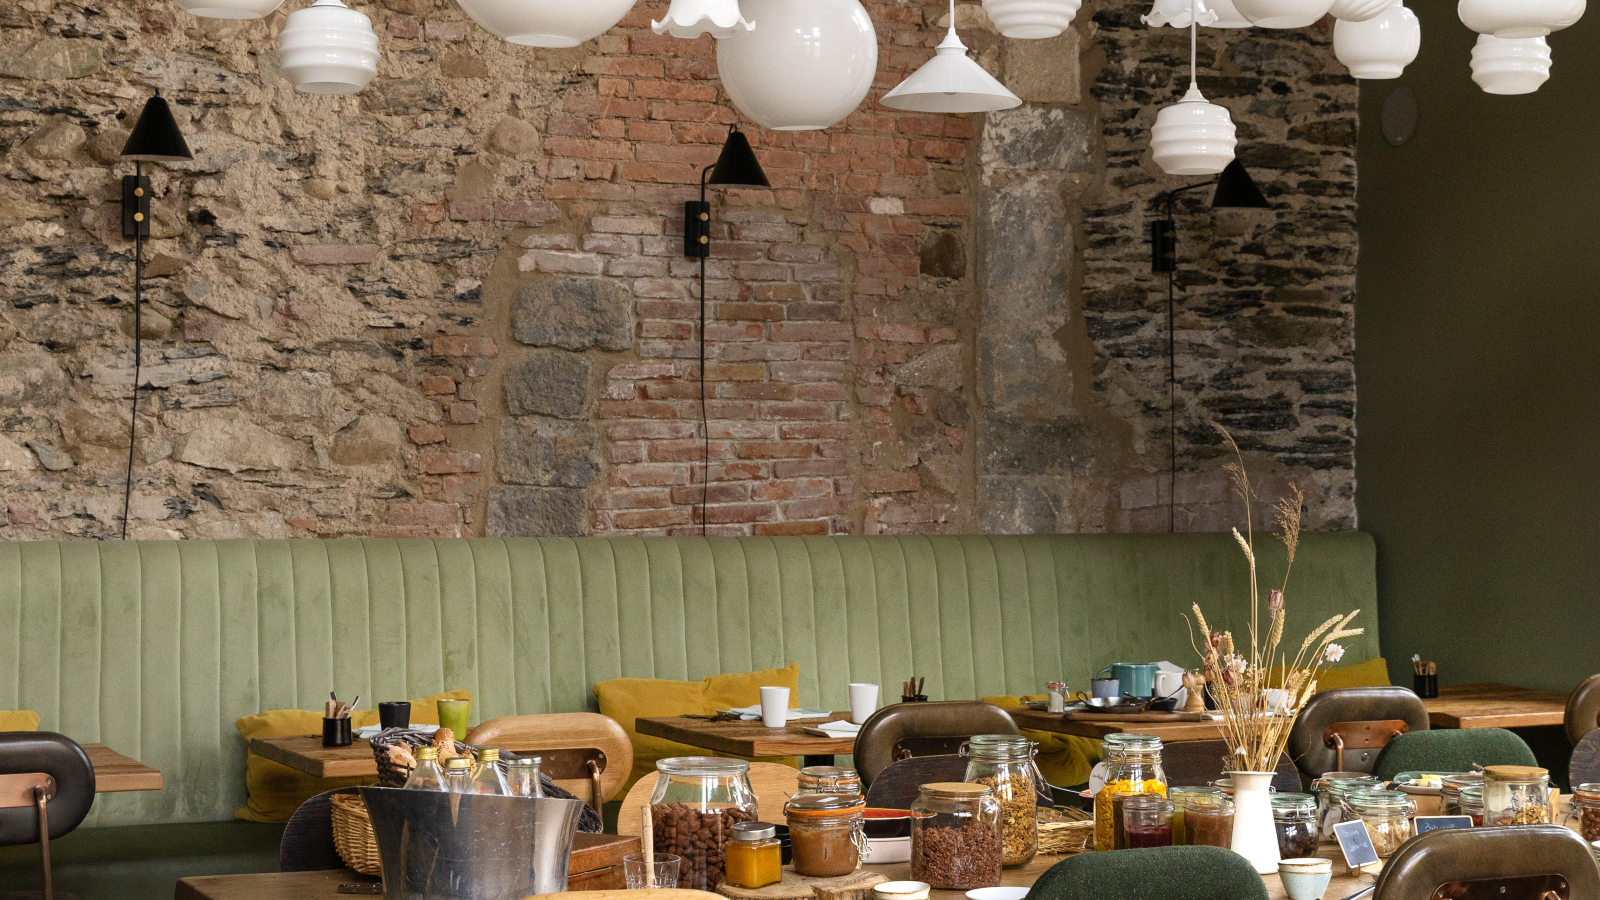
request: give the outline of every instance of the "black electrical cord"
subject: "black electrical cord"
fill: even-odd
[[[1175,533],[1175,502],[1177,459],[1176,424],[1177,413],[1176,394],[1175,359],[1175,272],[1168,271],[1168,349],[1169,427],[1169,458],[1170,462],[1169,483],[1169,532]]]
[[[706,384],[707,340],[706,261],[710,251],[703,249],[699,252],[700,329],[699,333],[700,391],[700,408],[703,448],[702,494],[700,505],[701,537],[707,536],[707,511],[709,487],[709,431]],[[702,208],[707,201],[707,177],[714,167],[708,166],[702,169],[700,197]]]
[[[130,444],[127,465],[121,539],[127,539],[130,514],[136,441],[137,408],[142,356],[142,324],[141,319],[142,297],[142,242],[145,223],[139,222],[135,232],[135,252],[134,269],[135,275],[134,340],[135,360],[129,435]],[[142,163],[136,161],[136,177],[142,177]]]

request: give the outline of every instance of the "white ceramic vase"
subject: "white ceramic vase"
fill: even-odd
[[[1458,16],[1467,27],[1482,34],[1492,35],[1504,39],[1516,39],[1542,37],[1575,24],[1585,12],[1587,0],[1458,0]]]
[[[718,66],[723,85],[734,105],[753,121],[771,130],[822,130],[844,119],[858,108],[871,87],[877,71],[878,43],[872,21],[859,0],[743,0],[741,7],[745,16],[757,24],[754,30],[717,41]]]
[[[322,94],[345,94],[359,92],[376,77],[379,57],[379,42],[368,17],[364,13],[349,9],[337,0],[318,0],[314,4],[290,14],[279,39],[281,70],[298,92]]]
[[[1236,143],[1236,129],[1226,108],[1206,101],[1197,88],[1191,87],[1181,101],[1161,110],[1152,132],[1152,149],[1155,162],[1168,175],[1218,175],[1234,159]]]
[[[1332,0],[1235,0],[1235,6],[1240,14],[1257,26],[1268,28],[1301,28],[1315,23],[1328,13],[1332,5]]]
[[[456,0],[464,12],[485,30],[511,43],[526,46],[557,48],[575,47],[595,38],[614,27],[635,4],[636,0]]]
[[[1551,51],[1545,38],[1504,39],[1481,34],[1473,49],[1471,66],[1473,79],[1486,93],[1502,95],[1516,95],[1533,93],[1549,79],[1552,60]]]
[[[1270,788],[1274,772],[1227,772],[1232,781],[1235,810],[1231,849],[1246,858],[1255,868],[1258,874],[1265,875],[1277,872],[1281,859],[1270,802]]]
[[[1383,12],[1393,4],[1396,0],[1335,0],[1329,11],[1332,16],[1341,21],[1354,22],[1363,22],[1374,18]]]
[[[1416,59],[1421,47],[1421,25],[1416,15],[1401,3],[1396,2],[1377,17],[1359,22],[1341,20],[1336,23],[1334,31],[1335,56],[1349,69],[1354,78],[1366,80],[1394,79],[1401,76],[1404,68]]]
[[[177,5],[191,14],[202,17],[226,19],[253,19],[265,17],[275,11],[281,4],[283,0],[176,0]]]
[[[1001,35],[1011,39],[1045,39],[1057,36],[1068,28],[1078,13],[1082,0],[983,0],[983,6],[989,18]]]

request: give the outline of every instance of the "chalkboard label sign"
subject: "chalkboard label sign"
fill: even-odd
[[[1334,825],[1335,834],[1347,865],[1352,869],[1359,869],[1379,862],[1380,858],[1374,846],[1369,832],[1364,821],[1357,820]]]
[[[1418,816],[1414,821],[1416,834],[1420,835],[1435,830],[1463,828],[1473,828],[1473,819],[1469,816]]]

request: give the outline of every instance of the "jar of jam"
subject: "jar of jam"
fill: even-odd
[[[810,766],[800,770],[799,775],[798,793],[846,794],[863,795],[862,781],[856,769],[834,766]]]
[[[1317,800],[1313,795],[1298,793],[1274,794],[1270,799],[1275,831],[1282,859],[1301,859],[1315,856],[1320,837],[1317,814]]]
[[[1462,815],[1459,798],[1462,790],[1467,787],[1476,786],[1481,786],[1483,782],[1483,774],[1478,772],[1447,775],[1443,777],[1441,787],[1441,815],[1452,816]]]
[[[784,807],[790,832],[793,867],[798,874],[810,877],[834,877],[853,873],[869,851],[864,832],[864,800],[858,795],[812,793],[795,795]]]
[[[755,889],[780,882],[782,878],[781,848],[774,825],[763,822],[748,822],[733,825],[731,839],[725,846],[726,867],[724,879],[727,884],[742,888]]]
[[[1548,824],[1552,822],[1548,770],[1536,767],[1518,766],[1489,766],[1484,769],[1484,812],[1486,825],[1509,825]]]
[[[1155,794],[1141,794],[1125,799],[1123,806],[1123,818],[1124,845],[1128,849],[1139,849],[1172,846],[1173,838],[1172,820],[1173,802]]]
[[[1188,798],[1202,796],[1223,797],[1222,792],[1214,787],[1170,786],[1168,794],[1173,803],[1172,820],[1173,842],[1174,846],[1183,846],[1189,843],[1186,831],[1186,806]]]
[[[1235,806],[1231,798],[1219,793],[1215,795],[1200,795],[1188,797],[1185,801],[1185,830],[1187,844],[1193,846],[1211,846],[1231,848]]]

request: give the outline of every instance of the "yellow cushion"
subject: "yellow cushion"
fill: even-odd
[[[1037,745],[1037,764],[1046,781],[1058,787],[1073,787],[1087,783],[1093,766],[1100,758],[1100,742],[1082,737],[1028,729],[1022,729],[1021,734]],[[1041,701],[1047,698],[1041,695],[1028,697],[998,696],[985,697],[982,701],[1005,708],[1022,706],[1025,700]]]
[[[37,731],[40,720],[39,714],[29,711],[6,711],[0,710],[0,732]]]
[[[312,796],[334,788],[375,783],[376,777],[318,778],[250,753],[247,757],[246,781],[248,796],[247,805],[235,812],[235,818],[253,822],[286,823],[296,808]],[[235,726],[246,742],[254,738],[321,735],[323,711],[273,710],[238,719]],[[436,701],[440,699],[471,699],[470,691],[458,690],[412,701],[412,724],[438,724]],[[378,723],[377,711],[352,713],[352,727]]]
[[[789,687],[791,708],[798,706],[799,665],[793,664],[785,667],[735,675],[716,675],[697,682],[685,682],[656,679],[618,679],[597,683],[594,688],[601,713],[620,723],[633,743],[634,766],[624,791],[641,778],[656,771],[656,763],[661,759],[681,756],[710,755],[710,751],[636,733],[634,725],[636,718],[713,713],[717,710],[755,705],[760,702],[759,688],[763,686]],[[796,765],[792,758],[762,760]]]
[[[1361,663],[1325,669],[1318,674],[1317,682],[1319,691],[1340,688],[1390,686],[1391,682],[1385,658],[1379,657]]]

